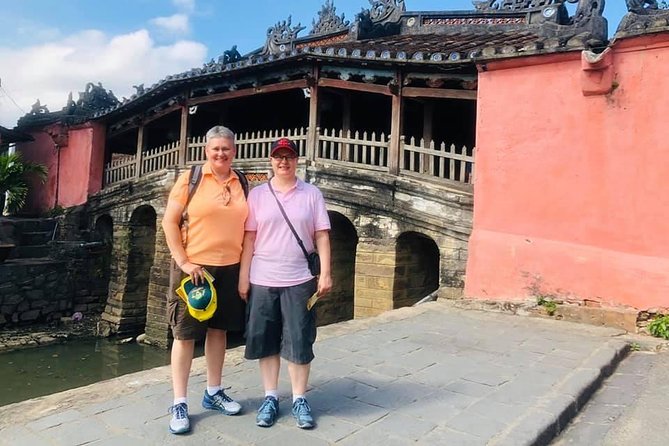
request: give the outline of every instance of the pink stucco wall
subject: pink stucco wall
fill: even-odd
[[[31,132],[36,141],[17,145],[18,150],[22,153],[25,159],[44,164],[49,169],[47,182],[43,185],[36,183],[30,193],[24,212],[31,213],[39,213],[52,208],[56,205],[67,207],[85,203],[89,195],[100,190],[102,183],[104,148],[104,126],[92,123],[66,129],[67,138],[62,138],[66,145],[62,145],[56,150],[52,137],[45,131]],[[58,152],[60,152],[60,161],[58,161]]]
[[[620,41],[613,45],[612,69],[616,88],[609,94],[585,96],[580,53],[532,58],[488,65],[479,77],[477,153],[475,172],[474,228],[470,239],[465,292],[468,297],[507,300],[526,299],[542,294],[645,309],[669,305],[669,148],[666,118],[669,114],[669,103],[665,94],[669,89],[669,34]]]

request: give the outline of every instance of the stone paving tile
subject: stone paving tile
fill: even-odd
[[[445,386],[444,389],[454,393],[458,393],[474,397],[483,397],[489,395],[495,391],[495,387],[489,385],[468,381],[461,378]]]
[[[431,387],[416,383],[411,380],[401,379],[379,388],[365,395],[358,396],[357,400],[365,402],[369,404],[389,409],[393,409],[413,403],[423,398],[433,392]]]
[[[319,391],[331,394],[338,394],[350,398],[358,398],[366,395],[376,390],[376,388],[349,378],[341,378],[330,381],[323,385],[319,386]]]
[[[93,418],[88,418],[66,423],[50,428],[41,434],[49,437],[54,445],[70,446],[81,445],[106,438],[109,434],[107,425],[101,421]]]
[[[327,411],[328,414],[362,426],[366,426],[381,418],[389,413],[388,409],[372,405],[359,401],[349,399],[347,402],[333,407]]]
[[[390,413],[374,423],[370,427],[392,436],[402,437],[406,439],[410,442],[416,441],[437,427],[437,424],[417,418],[407,416],[400,413]]]
[[[480,415],[471,410],[466,410],[455,416],[444,423],[444,427],[452,429],[456,431],[472,435],[486,440],[492,437],[499,432],[505,429],[508,424],[502,421]]]
[[[48,440],[43,436],[37,434],[24,426],[16,425],[4,429],[0,435],[0,444],[3,444],[17,446],[32,446],[46,444]]]
[[[406,446],[408,442],[406,438],[399,436],[391,435],[381,430],[371,427],[358,431],[337,443],[337,445],[348,446],[373,445],[396,446]]]
[[[295,430],[299,429],[295,427],[294,430],[285,429],[268,438],[256,442],[254,445],[263,446],[267,445],[268,446],[287,445],[294,446],[327,446],[331,444],[330,442],[321,438],[306,430],[298,432]],[[273,428],[269,430],[274,430]]]
[[[473,435],[446,428],[440,428],[432,431],[420,439],[416,444],[422,446],[446,445],[469,446],[484,446],[487,444],[487,440]]]
[[[63,412],[62,412],[42,418],[27,424],[27,427],[31,430],[36,431],[40,431],[54,427],[62,424],[81,419],[83,414],[77,410],[68,410]]]
[[[349,436],[363,427],[359,425],[339,418],[332,414],[324,413],[314,410],[314,415],[316,423],[316,428],[312,431],[310,433],[331,443],[335,443]]]

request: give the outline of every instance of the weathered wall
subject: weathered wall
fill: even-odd
[[[507,300],[530,298],[542,294],[569,299],[594,301],[603,305],[623,305],[646,309],[666,304],[669,293],[669,210],[666,197],[669,157],[664,118],[669,110],[665,93],[669,82],[669,34],[665,34],[619,41],[613,47],[611,93],[586,96],[584,92],[598,82],[607,81],[605,69],[587,80],[579,53],[555,57],[530,58],[489,64],[479,77],[478,121],[474,227],[470,241],[465,293],[468,297]]]
[[[48,169],[48,177],[45,184],[35,182],[30,192],[24,212],[33,213],[39,213],[58,205],[64,207],[70,207],[85,203],[89,195],[100,190],[102,183],[105,129],[103,125],[95,123],[89,123],[65,130],[67,137],[63,135],[55,139],[62,144],[56,147],[54,140],[47,132],[54,131],[48,128],[43,131],[30,133],[36,139],[31,142],[17,144],[18,151],[22,153],[24,159],[45,165]]]
[[[3,280],[0,284],[0,327],[20,325],[58,320],[63,316],[71,314],[73,306],[73,300],[65,262],[51,261],[32,262],[28,263],[19,261],[0,264],[0,276]]]

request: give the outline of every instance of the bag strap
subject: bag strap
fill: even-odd
[[[248,198],[249,190],[249,183],[244,173],[237,169],[231,169],[236,173],[242,186],[245,197]]]
[[[202,165],[192,165],[190,171],[189,176],[188,189],[188,193],[187,200],[184,206],[182,213],[180,224],[181,227],[188,219],[188,206],[193,197],[200,182],[202,175]]]
[[[308,258],[308,254],[302,241],[289,219],[284,209],[274,191],[270,181],[267,182],[269,189],[274,197],[281,212],[284,218],[291,230],[298,243],[304,254],[305,258],[309,259]]]

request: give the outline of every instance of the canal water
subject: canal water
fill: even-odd
[[[104,338],[72,339],[65,343],[0,353],[0,406],[83,386],[108,379],[169,364],[170,360],[169,351],[150,346],[138,344],[134,342],[122,343]],[[230,349],[243,343],[241,336],[231,333],[228,345]],[[196,356],[203,355],[203,345],[196,344]]]

